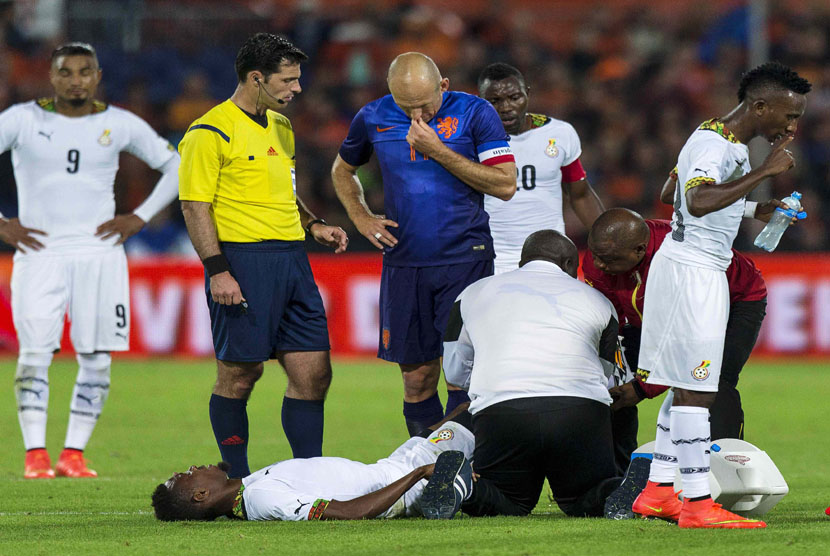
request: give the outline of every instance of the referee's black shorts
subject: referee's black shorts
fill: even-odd
[[[516,399],[498,403],[473,415],[473,430],[475,437],[474,470],[481,477],[474,487],[472,497],[463,506],[464,511],[472,515],[527,515],[536,505],[547,477],[557,504],[567,515],[601,515],[605,498],[620,482],[615,467],[609,407],[601,402],[584,398],[555,396]]]

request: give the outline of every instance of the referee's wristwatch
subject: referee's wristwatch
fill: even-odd
[[[326,221],[323,219],[317,218],[319,219],[314,219],[308,222],[305,228],[305,231],[310,234],[312,226],[316,224],[327,225]]]

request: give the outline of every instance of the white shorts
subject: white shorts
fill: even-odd
[[[22,353],[51,353],[59,348],[63,331],[64,317],[68,312],[72,345],[77,353],[92,353],[98,351],[124,351],[129,350],[130,321],[128,271],[125,252],[121,247],[102,254],[86,255],[21,257],[14,262],[11,281],[13,319]]]
[[[638,373],[646,382],[697,391],[717,392],[720,375],[725,335],[729,312],[729,291],[725,272],[678,263],[657,252],[650,267],[645,297]]]
[[[457,423],[450,421],[441,426],[426,439],[419,437],[412,437],[386,458],[373,465],[384,466],[390,466],[393,470],[389,475],[387,480],[390,484],[410,471],[420,466],[435,463],[438,456],[444,451],[457,450],[463,452],[468,459],[472,460],[475,444],[475,439],[469,430]],[[421,480],[411,488],[391,508],[377,517],[386,518],[405,516],[411,517],[423,515],[420,506],[420,497],[428,480]]]

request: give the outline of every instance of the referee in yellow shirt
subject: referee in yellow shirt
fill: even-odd
[[[232,97],[209,111],[190,126],[179,146],[182,162],[180,166],[180,200],[190,238],[205,267],[207,296],[217,363],[217,378],[210,401],[210,419],[223,460],[231,465],[230,477],[243,477],[250,474],[247,460],[248,426],[246,404],[254,385],[263,373],[263,361],[276,357],[285,370],[288,382],[282,408],[282,424],[295,458],[322,456],[323,404],[331,379],[328,332],[323,304],[302,245],[306,233],[339,253],[346,251],[348,240],[346,233],[311,214],[296,194],[294,134],[289,120],[278,112],[300,92],[300,64],[308,57],[288,41],[273,34],[259,33],[249,38],[238,53],[235,64],[239,82]]]

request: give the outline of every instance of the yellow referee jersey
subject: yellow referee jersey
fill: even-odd
[[[271,111],[267,111],[268,125],[264,128],[255,122],[231,101],[227,100],[213,108],[190,126],[179,145],[181,160],[179,172],[179,198],[183,201],[197,201],[213,203],[213,217],[219,241],[242,242],[255,242],[267,240],[304,240],[304,235],[296,202],[295,148],[293,131],[289,120],[281,114]]]

